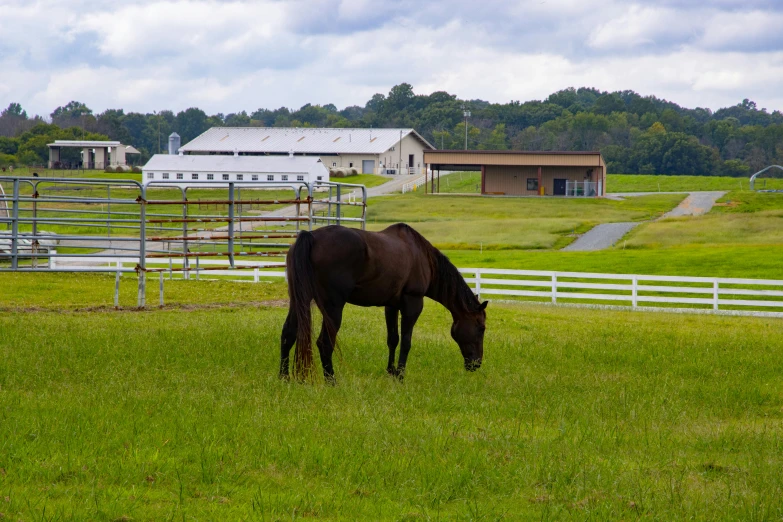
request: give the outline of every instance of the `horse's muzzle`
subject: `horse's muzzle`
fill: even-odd
[[[464,361],[466,371],[470,371],[471,372],[475,371],[481,367],[482,361],[481,359],[465,359],[465,363]]]

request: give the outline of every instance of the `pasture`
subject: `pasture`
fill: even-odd
[[[416,328],[404,385],[384,373],[387,354],[383,310],[347,306],[335,359],[338,387],[278,382],[279,336],[287,306],[284,282],[243,284],[220,281],[166,281],[166,307],[136,312],[136,276],[122,276],[119,312],[110,308],[114,277],[89,274],[4,274],[0,274],[0,518],[15,520],[540,520],[629,519],[770,520],[783,518],[783,330],[779,319],[629,312],[535,305],[489,304],[484,366],[474,374],[464,372],[458,349],[449,336],[450,314],[429,300]],[[783,279],[783,242],[776,224],[783,212],[783,196],[735,190],[705,217],[656,220],[685,196],[661,194],[623,200],[482,198],[458,196],[393,195],[369,199],[369,229],[405,220],[441,247],[457,266]],[[616,221],[643,222],[620,245],[601,252],[561,252],[556,250],[595,224]],[[147,302],[157,303],[157,284],[148,284]]]
[[[783,334],[778,320],[616,312],[537,306],[490,306],[484,366],[475,374],[465,373],[457,348],[448,335],[450,317],[445,310],[429,302],[415,331],[407,381],[401,385],[384,374],[386,352],[382,311],[347,307],[340,340],[342,357],[336,360],[338,386],[305,386],[277,381],[278,336],[284,315],[282,286],[173,281],[169,308],[149,312],[85,310],[112,280],[106,276],[80,275],[72,284],[51,275],[49,299],[22,300],[19,291],[0,317],[0,512],[11,520],[156,520],[160,519],[323,520],[712,519],[774,520],[783,516],[783,377]],[[83,289],[82,300],[66,291],[69,285]],[[13,286],[24,285],[31,276],[20,274]],[[194,306],[193,296],[204,296],[202,306]]]

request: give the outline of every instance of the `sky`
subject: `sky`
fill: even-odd
[[[609,91],[629,89],[667,99],[686,107],[722,108],[749,98],[770,111],[783,109],[783,0],[649,0],[642,2],[605,0],[183,0],[123,0],[0,0],[0,108],[19,101],[29,114],[46,115],[72,100],[84,102],[97,114],[110,107],[142,112],[198,107],[210,114],[332,103],[339,107],[365,104],[374,93],[388,93],[393,85],[409,82],[418,95],[443,90],[465,99],[481,99],[499,103],[542,99],[561,88],[587,86]]]

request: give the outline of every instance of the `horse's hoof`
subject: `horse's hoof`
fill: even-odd
[[[290,375],[287,373],[280,373],[278,377],[279,377],[279,380],[287,382],[290,381]]]
[[[331,386],[335,386],[338,384],[334,375],[325,375],[325,381],[327,385]]]

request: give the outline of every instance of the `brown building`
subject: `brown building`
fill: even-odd
[[[604,196],[606,192],[606,166],[600,152],[536,152],[514,151],[484,151],[424,150],[424,162],[431,171],[430,188],[437,192],[437,181],[440,171],[481,171],[481,193],[489,195],[544,195],[567,196]]]

